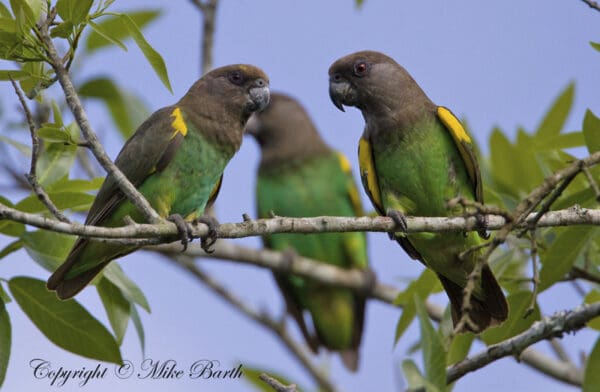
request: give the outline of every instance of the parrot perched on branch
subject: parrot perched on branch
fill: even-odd
[[[295,100],[283,94],[272,94],[271,103],[265,110],[252,116],[246,127],[248,133],[254,136],[261,148],[261,157],[256,188],[258,217],[268,218],[271,211],[280,216],[307,217],[326,215],[343,216],[361,216],[363,212],[357,188],[351,172],[349,162],[341,153],[334,151],[324,143],[303,107]],[[288,311],[296,320],[310,348],[316,353],[321,345],[332,351],[339,351],[346,367],[354,372],[358,367],[358,351],[362,336],[365,308],[365,298],[348,289],[328,286],[297,276],[279,273],[275,273],[275,278],[285,298]],[[365,233],[348,233],[300,234],[276,234],[263,237],[264,246],[277,250],[291,250],[303,256],[340,267],[366,270],[368,264]],[[310,313],[314,333],[309,332],[309,327],[304,314],[306,310]]]
[[[461,212],[449,209],[446,203],[457,196],[483,203],[482,182],[471,139],[457,118],[447,108],[435,105],[403,67],[386,55],[372,51],[361,51],[341,58],[334,62],[329,69],[329,92],[334,105],[343,111],[343,105],[356,107],[362,112],[366,125],[359,143],[360,174],[364,188],[379,214],[391,216],[402,227],[404,214],[415,216],[453,216]],[[468,306],[463,306],[464,288],[481,252],[478,247],[487,236],[483,229],[479,234],[475,232],[463,233],[411,233],[396,232],[393,236],[408,254],[436,272],[450,300],[452,317],[456,327],[467,309],[470,321],[463,329],[479,332],[504,321],[508,314],[508,305],[501,289],[488,265],[484,265]]]
[[[268,76],[259,68],[249,65],[230,65],[213,70],[198,80],[176,104],[158,110],[145,121],[127,141],[116,159],[115,164],[156,210],[161,217],[172,220],[177,226],[185,246],[189,229],[188,223],[199,220],[210,225],[210,219],[202,219],[205,208],[216,198],[221,184],[224,168],[241,145],[245,123],[251,114],[266,107],[269,101]],[[112,260],[135,251],[137,246],[101,242],[93,239],[78,238],[64,263],[52,274],[47,283],[47,289],[56,291],[59,298],[68,299],[77,294]],[[113,177],[109,175],[101,187],[90,209],[85,224],[109,227],[123,226],[127,216],[138,222],[144,221],[143,216],[119,188]]]

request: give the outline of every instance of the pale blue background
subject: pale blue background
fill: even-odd
[[[589,40],[600,41],[600,14],[577,0],[543,1],[396,1],[366,0],[363,10],[356,10],[352,0],[318,1],[271,1],[223,0],[218,13],[214,66],[243,62],[259,65],[270,75],[272,89],[294,94],[306,107],[328,143],[345,153],[357,168],[356,149],[363,122],[359,112],[351,108],[344,115],[331,104],[327,93],[327,69],[334,60],[355,50],[370,49],[383,51],[405,66],[434,102],[450,107],[458,116],[467,118],[475,137],[486,153],[489,131],[497,125],[513,136],[517,127],[535,129],[552,100],[571,80],[577,83],[574,109],[566,128],[578,131],[587,106],[600,115],[600,54],[588,45]],[[145,292],[154,312],[142,316],[146,332],[146,356],[159,360],[176,359],[183,369],[199,358],[219,359],[225,368],[241,363],[283,373],[305,386],[312,382],[274,336],[229,307],[185,273],[150,252],[139,252],[119,262]],[[132,0],[116,2],[114,10],[159,7],[165,14],[146,30],[146,37],[165,58],[173,86],[174,96],[166,91],[136,48],[129,42],[130,52],[110,49],[83,63],[78,79],[105,73],[144,96],[152,111],[176,101],[198,77],[200,17],[189,1],[153,1]],[[179,380],[174,381],[118,380],[114,375],[81,388],[72,382],[63,388],[50,387],[47,381],[35,380],[27,363],[38,356],[70,369],[96,367],[96,362],[77,357],[49,343],[12,302],[8,306],[13,326],[13,350],[4,390],[127,391],[251,391],[249,384],[238,380],[221,381]],[[372,300],[368,308],[360,372],[355,375],[346,372],[337,358],[320,358],[331,367],[332,379],[342,389],[351,391],[404,389],[399,365],[418,338],[418,329],[414,325],[394,349],[393,338],[399,310]],[[254,177],[258,150],[253,140],[247,140],[226,170],[225,181],[216,207],[221,222],[240,221],[242,212],[254,213]],[[573,390],[507,358],[461,380],[454,390],[518,391],[545,390],[552,391]],[[201,265],[252,305],[278,315],[284,306],[268,271],[217,261],[200,261]],[[371,262],[380,279],[402,288],[406,279],[415,277],[422,269],[382,234],[369,234]],[[576,306],[581,301],[569,285],[561,284],[539,297],[543,314]],[[0,276],[6,278],[23,274],[46,279],[48,275],[21,251],[0,262]],[[113,125],[101,107],[89,105],[90,120],[114,158],[123,142],[113,135]],[[581,351],[588,351],[598,334],[588,331],[566,336],[564,342],[577,361]],[[143,359],[136,335],[130,328],[122,348],[123,356],[138,364]],[[107,322],[94,289],[86,289],[78,298],[102,320]],[[9,113],[15,111],[16,99],[5,83],[0,87],[3,110]],[[254,238],[238,242],[258,247],[259,241]],[[439,296],[434,299],[445,305],[446,297]],[[535,347],[547,351],[547,342]],[[28,170],[26,161],[21,171]]]

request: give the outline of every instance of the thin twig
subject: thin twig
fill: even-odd
[[[61,222],[70,223],[69,219],[56,207],[48,195],[39,183],[37,179],[36,168],[37,170],[37,162],[40,152],[40,142],[37,133],[37,127],[33,118],[33,116],[29,108],[22,92],[14,80],[10,78],[11,83],[19,100],[25,115],[29,127],[32,143],[31,160],[29,173],[25,175],[26,178],[31,188],[38,198],[50,212],[54,216]]]
[[[90,124],[77,93],[49,34],[47,23],[42,23],[39,27],[39,33],[50,61],[50,64],[54,70],[57,78],[64,92],[67,103],[77,123],[90,145],[89,147],[102,167],[113,177],[120,189],[137,208],[143,215],[147,221],[153,223],[161,221],[160,216],[110,159],[98,139]]]
[[[600,6],[596,1],[588,0],[581,0],[585,3],[591,8],[596,10],[599,11],[600,11]]]
[[[336,391],[337,389],[331,382],[323,371],[313,364],[303,348],[291,337],[284,323],[277,321],[266,314],[257,312],[211,277],[205,273],[197,266],[193,262],[189,256],[180,256],[166,259],[188,270],[191,274],[223,299],[228,303],[259,324],[273,332],[293,354],[321,387],[327,391]]]
[[[266,383],[277,392],[298,392],[297,388],[295,384],[287,385],[287,386],[283,384],[273,377],[265,373],[261,373],[258,378]]]
[[[489,346],[483,351],[451,366],[448,370],[447,375],[447,382],[450,383],[455,381],[469,372],[479,369],[494,361],[507,356],[519,356],[525,348],[543,340],[555,337],[562,337],[565,332],[572,332],[584,327],[586,322],[600,315],[600,302],[588,305],[583,305],[573,310],[558,312],[551,317],[535,323],[527,330],[520,334],[495,345]],[[580,374],[571,374],[570,381],[581,380]]]
[[[564,362],[568,362],[572,363],[572,361],[568,354],[562,345],[560,340],[556,338],[553,338],[548,340],[552,349],[559,359]],[[574,363],[573,366],[575,366]]]
[[[564,280],[583,279],[600,285],[600,275],[577,266],[573,266],[568,274]]]
[[[593,177],[589,168],[585,167],[584,166],[583,171],[583,172],[587,179],[594,192],[595,196],[595,200],[600,203],[600,188],[597,182]]]
[[[539,284],[538,259],[537,261],[538,250],[537,247],[536,232],[535,228],[530,230],[531,240],[531,248],[530,252],[532,267],[532,276],[531,280],[532,284],[532,291],[530,303],[523,316],[525,318],[532,314],[534,312],[537,299]]]
[[[201,12],[203,21],[201,52],[201,67],[200,72],[202,76],[211,70],[213,66],[213,50],[215,37],[216,17],[216,13],[218,4],[218,0],[208,0],[204,1],[200,0],[191,0],[198,8]]]

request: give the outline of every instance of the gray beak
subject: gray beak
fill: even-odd
[[[250,99],[252,103],[251,111],[261,111],[266,108],[269,103],[270,99],[270,91],[267,82],[262,79],[257,79],[254,84],[254,86],[249,89],[249,93]]]
[[[349,104],[348,99],[353,96],[352,91],[352,87],[350,83],[337,75],[332,75],[330,78],[329,89],[329,93],[331,100],[336,107],[340,110],[344,112],[343,104]]]

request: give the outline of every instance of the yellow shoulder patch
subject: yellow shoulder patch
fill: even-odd
[[[382,214],[384,213],[384,209],[382,201],[376,172],[370,144],[367,140],[361,137],[359,144],[359,156],[360,174],[364,184],[367,188],[367,192],[378,212]]]
[[[180,133],[185,137],[187,133],[187,127],[183,118],[183,116],[179,107],[176,107],[171,114],[171,116],[173,120],[171,124],[174,129],[174,132],[171,138],[173,138],[178,134],[176,133]]]
[[[437,109],[437,113],[439,118],[449,131],[456,142],[463,142],[471,143],[471,139],[460,122],[452,112],[448,109],[440,105]]]
[[[335,154],[337,154],[341,170],[347,175],[347,187],[346,191],[352,205],[354,212],[356,216],[364,216],[364,212],[360,198],[360,196],[353,177],[350,162],[342,153],[338,152]]]

